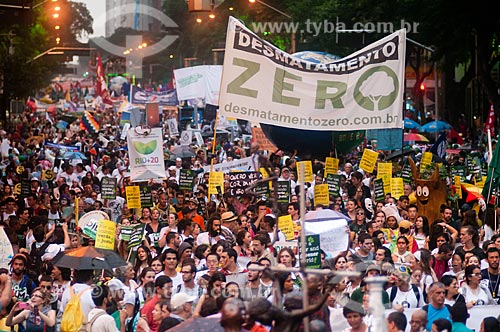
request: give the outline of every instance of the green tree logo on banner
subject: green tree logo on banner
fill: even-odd
[[[386,66],[378,66],[370,69],[363,73],[356,84],[354,91],[354,98],[358,105],[367,110],[372,111],[384,110],[390,107],[397,99],[399,92],[399,81],[396,73],[390,68]]]

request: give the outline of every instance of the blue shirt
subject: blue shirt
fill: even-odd
[[[438,309],[434,308],[430,303],[428,306],[427,314],[428,320],[426,327],[426,330],[431,332],[432,328],[432,323],[436,320],[440,318],[442,318],[446,319],[450,321],[450,323],[452,322],[449,311],[447,305],[442,308]]]

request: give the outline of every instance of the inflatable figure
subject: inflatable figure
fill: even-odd
[[[418,214],[426,216],[431,224],[437,219],[441,219],[442,217],[440,210],[441,204],[446,204],[448,195],[446,182],[440,178],[439,169],[436,164],[435,169],[429,179],[420,179],[420,173],[412,158],[408,158],[410,164],[413,177],[416,185],[416,189],[415,191],[417,199]]]

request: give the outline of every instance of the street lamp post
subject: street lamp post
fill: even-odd
[[[263,5],[286,17],[289,19],[293,19],[292,16],[273,6],[261,0],[249,0],[250,3],[258,3]],[[292,53],[292,54],[296,52],[296,33],[292,26],[291,39],[291,48],[290,53]]]

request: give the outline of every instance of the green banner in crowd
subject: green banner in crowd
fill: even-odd
[[[313,235],[306,235],[306,268],[321,268],[320,243],[320,234],[315,234]],[[299,252],[299,259],[302,260],[301,254],[302,256],[300,241],[300,236],[299,239],[299,246],[298,244]]]
[[[383,179],[375,179],[374,182],[374,191],[375,201],[378,202],[383,202],[385,199],[385,195]]]
[[[333,134],[334,142],[334,146],[337,152],[341,154],[346,154],[350,152],[361,143],[362,143],[365,137],[365,130],[356,130],[347,132],[343,131],[335,132]]]
[[[126,242],[130,241],[130,238],[134,228],[133,226],[121,226],[120,230],[121,238],[122,240]]]
[[[103,199],[107,199],[114,200],[116,197],[116,190],[117,178],[103,177],[101,181],[101,198]]]
[[[140,196],[141,208],[147,207],[151,207],[153,206],[153,202],[151,188],[148,184],[147,182],[141,182],[139,186],[140,188]]]
[[[340,191],[341,175],[335,174],[328,174],[325,180],[328,185],[329,194],[335,197],[341,196],[340,195]]]
[[[192,192],[193,188],[194,181],[195,175],[195,171],[187,169],[182,169],[180,170],[179,183],[179,189],[183,191],[187,191]]]
[[[130,233],[130,237],[128,245],[128,249],[130,249],[138,246],[142,243],[143,239],[144,224],[135,224],[137,225],[132,225],[133,229],[131,235]]]
[[[277,189],[276,187],[277,195],[277,202],[280,203],[289,203],[290,195],[290,182],[288,181],[277,181]]]

